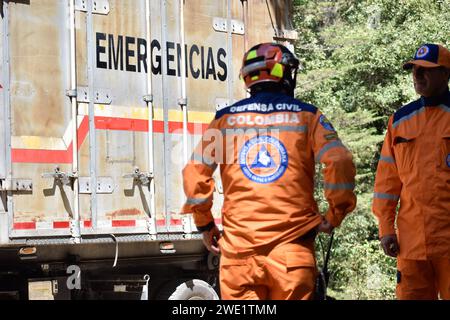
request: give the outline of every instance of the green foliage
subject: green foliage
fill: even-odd
[[[450,0],[336,0],[332,1],[296,0],[294,18],[299,37],[296,47],[296,53],[302,62],[303,69],[298,79],[296,94],[299,99],[316,105],[327,116],[339,133],[340,138],[352,151],[357,169],[357,186],[358,204],[354,212],[345,219],[341,227],[337,230],[330,263],[331,276],[330,285],[331,295],[341,299],[391,299],[395,297],[395,260],[384,255],[379,245],[377,223],[371,212],[371,201],[376,167],[388,117],[402,105],[416,99],[410,74],[402,69],[402,64],[411,58],[418,47],[424,43],[439,43],[450,48]],[[315,196],[323,213],[327,205],[319,184]],[[326,242],[326,235],[319,238]],[[319,266],[323,256],[319,254]]]

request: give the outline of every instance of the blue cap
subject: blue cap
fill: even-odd
[[[415,52],[414,58],[403,65],[403,69],[411,69],[415,65],[416,65],[428,68],[443,66],[443,67],[450,68],[450,51],[444,47],[440,45],[434,44],[424,44]]]

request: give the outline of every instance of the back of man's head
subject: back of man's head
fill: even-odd
[[[291,51],[281,44],[273,43],[262,43],[253,47],[244,55],[242,67],[240,73],[240,77],[244,80],[246,88],[249,90],[251,95],[261,92],[281,92],[293,96],[296,83],[296,77],[299,65],[299,61]]]

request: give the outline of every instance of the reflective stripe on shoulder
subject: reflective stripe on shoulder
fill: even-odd
[[[318,161],[320,162],[323,155],[329,150],[336,147],[341,147],[345,148],[345,147],[340,140],[336,140],[329,143],[322,147],[322,149],[321,149],[316,157],[316,161]]]
[[[379,199],[389,200],[396,201],[400,198],[398,195],[383,193],[374,193],[373,197]]]
[[[383,161],[389,163],[395,163],[395,162],[394,158],[387,156],[388,157],[384,156],[380,156],[380,157],[379,161]]]
[[[306,124],[301,126],[244,126],[236,128],[226,128],[220,129],[223,135],[247,135],[257,131],[261,131],[268,134],[279,132],[307,132],[308,127]],[[262,132],[257,132],[260,134]]]
[[[425,107],[422,107],[418,109],[398,119],[397,121],[393,122],[392,127],[395,128],[399,126],[402,123],[423,112],[424,110],[425,112]]]
[[[191,205],[195,205],[202,204],[207,202],[212,199],[210,198],[187,198],[186,203],[186,204]]]
[[[439,106],[439,108],[446,112],[450,112],[450,107],[442,104],[442,105]]]
[[[324,185],[324,189],[331,190],[354,190],[355,186],[355,184],[353,183],[335,183],[337,184],[330,183],[326,183],[325,181]]]

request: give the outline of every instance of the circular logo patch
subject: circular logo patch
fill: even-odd
[[[446,160],[447,165],[450,169],[450,154],[448,154]]]
[[[426,56],[429,52],[429,48],[427,46],[423,46],[418,49],[416,54],[416,58],[422,58]]]
[[[239,156],[239,163],[242,171],[247,178],[252,181],[257,183],[264,184],[270,183],[277,180],[282,177],[288,166],[288,155],[285,146],[276,138],[269,136],[259,136],[251,139],[246,142],[240,151]]]
[[[321,115],[319,119],[320,124],[327,130],[331,131],[335,131],[334,127],[332,125],[328,119],[323,115]]]

